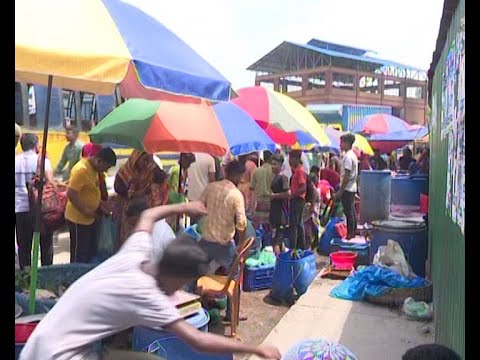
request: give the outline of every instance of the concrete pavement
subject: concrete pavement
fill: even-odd
[[[323,280],[318,276],[309,289],[285,315],[263,342],[278,346],[283,355],[297,342],[310,338],[320,338],[341,343],[351,350],[359,360],[400,360],[402,355],[408,349],[421,344],[434,342],[433,334],[425,334],[424,328],[428,327],[433,333],[433,325],[409,320],[397,309],[392,309],[363,302],[353,302],[336,299],[329,296],[329,292],[339,281]],[[253,355],[250,359],[259,359]]]

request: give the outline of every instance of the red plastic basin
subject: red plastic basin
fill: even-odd
[[[355,262],[357,257],[357,253],[353,252],[345,251],[339,251],[330,254],[330,258],[334,268],[342,270],[351,270],[354,265]]]
[[[36,327],[38,323],[23,323],[21,324],[15,324],[15,343],[18,344],[22,344],[26,343],[28,339]]]

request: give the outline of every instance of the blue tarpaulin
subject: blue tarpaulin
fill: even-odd
[[[382,295],[387,291],[393,288],[419,288],[424,287],[428,284],[425,279],[420,277],[416,277],[412,279],[408,279],[394,271],[389,269],[377,266],[369,266],[353,273],[330,292],[330,296],[340,299],[358,301],[363,300],[366,295],[374,297]]]

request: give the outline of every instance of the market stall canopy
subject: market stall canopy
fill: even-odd
[[[217,103],[213,108],[225,134],[231,153],[235,156],[246,154],[256,151],[261,151],[268,150],[273,153],[275,152],[275,143],[259,125],[255,121],[250,115],[233,103]]]
[[[136,7],[119,0],[15,0],[15,81],[47,85],[49,75],[53,76],[53,87],[84,91],[99,94],[112,94],[119,83],[123,98],[140,97],[145,98],[174,100],[175,94],[218,101],[229,101],[231,85],[223,76],[177,36],[156,20]]]
[[[325,127],[325,131],[331,142],[331,145],[324,147],[320,147],[320,150],[325,151],[339,153],[341,152],[340,141],[341,136],[348,132],[343,132],[330,127]],[[362,152],[368,155],[373,155],[373,150],[369,143],[369,142],[366,138],[359,134],[355,134],[355,141],[353,145],[353,149],[357,155]]]
[[[384,134],[388,133],[406,131],[411,129],[411,127],[408,123],[401,119],[397,117],[391,115],[385,114],[372,114],[374,115],[369,115],[359,120],[352,130],[352,132],[357,133],[361,133],[366,135],[379,134]]]
[[[115,109],[102,120],[89,134],[91,141],[98,144],[109,143],[124,145],[150,153],[163,152],[202,152],[211,154],[215,156],[224,156],[228,149],[228,143],[221,126],[216,116],[212,105],[204,101],[200,104],[190,104],[162,101],[153,101],[141,99],[130,99]]]
[[[258,86],[239,89],[237,92],[239,96],[231,101],[239,106],[252,116],[259,124],[263,129],[270,125],[274,125],[286,132],[300,131],[311,134],[318,143],[323,146],[329,145],[329,140],[323,129],[315,118],[306,108],[296,101],[289,97],[281,93],[265,88]]]

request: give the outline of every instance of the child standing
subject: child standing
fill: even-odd
[[[281,252],[285,251],[285,246],[283,242],[284,234],[285,229],[288,227],[289,220],[288,209],[288,201],[290,194],[289,182],[287,176],[280,174],[284,159],[282,155],[274,155],[271,160],[271,166],[274,177],[271,184],[271,200],[269,220],[272,228],[272,243],[275,256],[278,256]]]

